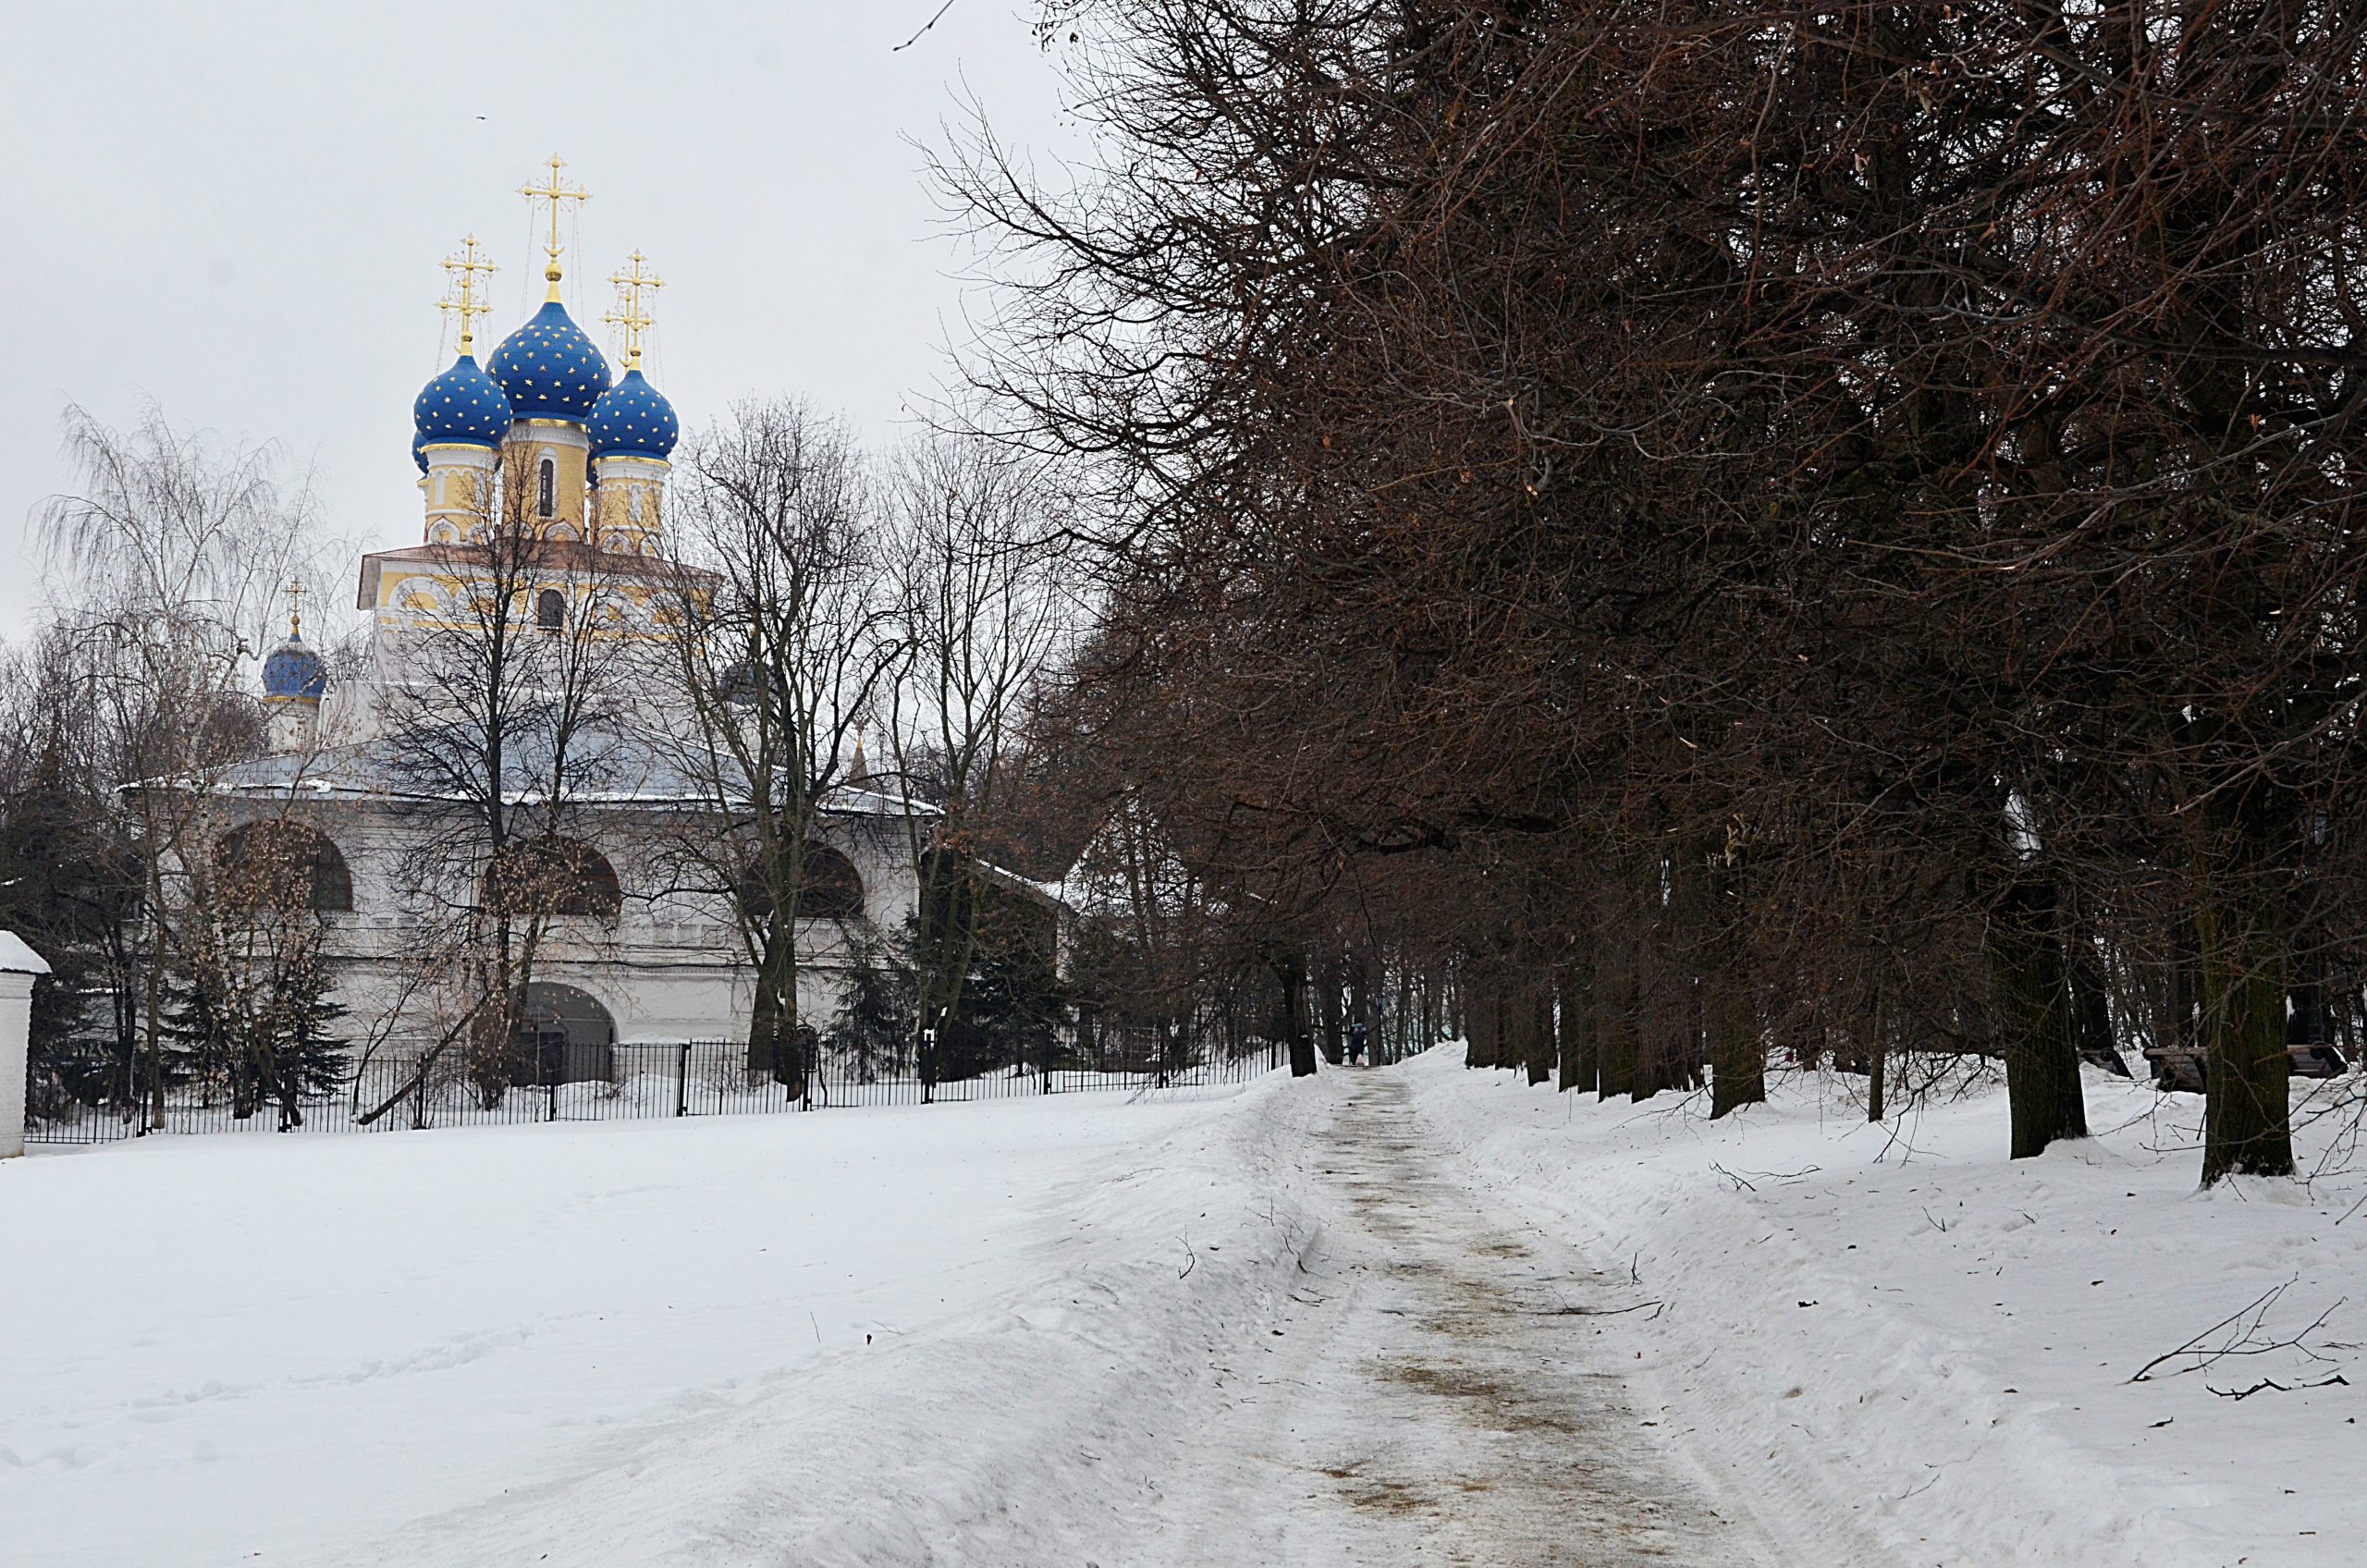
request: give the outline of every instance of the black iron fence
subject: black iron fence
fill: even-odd
[[[334,1090],[277,1096],[267,1087],[196,1078],[168,1085],[162,1096],[36,1084],[26,1131],[29,1143],[94,1143],[153,1133],[334,1133],[572,1121],[743,1114],[976,1100],[1094,1091],[1150,1091],[1245,1083],[1285,1065],[1281,1046],[1254,1040],[1240,1053],[1184,1047],[1156,1032],[1124,1033],[1102,1029],[1089,1041],[1062,1042],[1017,1063],[955,1076],[941,1076],[926,1043],[898,1053],[860,1055],[823,1046],[802,1061],[756,1060],[742,1042],[554,1046],[505,1054],[498,1065],[474,1067],[458,1051],[433,1057],[382,1052],[351,1060]]]

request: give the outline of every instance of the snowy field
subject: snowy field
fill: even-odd
[[[1237,1109],[1224,1100],[1068,1096],[943,1109],[430,1132],[386,1138],[151,1140],[0,1165],[0,1563],[48,1565],[379,1562],[627,1562],[714,1546],[717,1561],[754,1561],[729,1545],[743,1519],[770,1539],[863,1541],[885,1561],[916,1561],[938,1513],[976,1507],[971,1487],[1012,1488],[1042,1435],[1101,1395],[1111,1363],[1090,1343],[1095,1308],[1131,1270],[1172,1282],[1185,1254],[1171,1219],[1221,1207],[1224,1229],[1253,1222],[1243,1158],[1217,1135]]]
[[[2367,1560],[2367,1171],[2197,1191],[2200,1101],[2091,1072],[2086,1084],[2093,1139],[2009,1162],[2004,1095],[1994,1089],[1880,1128],[1797,1081],[1778,1088],[1775,1102],[1722,1123],[1662,1113],[1669,1096],[1639,1106],[1519,1086],[1511,1073],[1471,1072],[1445,1050],[1409,1064],[1423,1106],[1458,1152],[1459,1170],[1536,1225],[1576,1241],[1608,1271],[1636,1270],[1642,1298],[1667,1304],[1601,1331],[1634,1353],[1678,1433],[1735,1491],[1772,1513],[1785,1505],[1846,1512],[1901,1565],[2076,1564],[2083,1568],[2351,1568]],[[2131,1375],[2283,1284],[2255,1341],[2287,1339],[2333,1308],[2302,1352],[2167,1360],[2143,1383]],[[2324,1161],[2337,1115],[2301,1133],[2304,1169]],[[2228,1397],[2268,1378],[2292,1390]]]
[[[1436,1563],[1977,1568],[2016,1563],[2160,1568],[2333,1568],[2359,1562],[2367,1216],[2361,1175],[2196,1193],[2189,1101],[2091,1080],[2092,1143],[2009,1163],[2001,1096],[1981,1092],[1877,1130],[1802,1083],[1725,1124],[1525,1086],[1446,1050],[1395,1068],[1178,1098],[1080,1096],[903,1110],[446,1131],[384,1138],[151,1140],[0,1165],[0,1564],[1078,1564],[1130,1568]],[[2261,1338],[2290,1336],[2332,1307],[2308,1345],[2130,1383],[2131,1373],[2282,1283]]]

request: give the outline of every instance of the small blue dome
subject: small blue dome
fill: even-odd
[[[464,444],[497,449],[512,421],[510,404],[499,385],[478,365],[472,355],[462,354],[449,369],[429,381],[414,401],[415,452],[426,444]]]
[[[596,399],[587,423],[595,457],[616,455],[667,459],[679,439],[679,420],[669,401],[644,379],[638,368],[630,370],[619,383]]]
[[[582,423],[610,382],[607,364],[595,344],[572,322],[560,303],[553,300],[496,348],[487,367],[516,418],[548,418]]]
[[[320,655],[302,643],[300,636],[292,635],[265,657],[262,677],[266,696],[276,698],[300,698],[317,700],[325,692],[328,677],[325,663]]]

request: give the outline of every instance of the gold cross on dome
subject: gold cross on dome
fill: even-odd
[[[459,354],[466,356],[472,352],[472,320],[488,313],[491,307],[476,299],[475,283],[479,275],[489,276],[498,270],[495,264],[478,256],[478,242],[472,234],[465,238],[462,251],[444,259],[442,264],[448,274],[448,293],[437,308],[448,315],[457,315],[460,323]]]
[[[630,257],[631,270],[620,269],[608,278],[618,290],[619,308],[607,313],[603,319],[607,324],[621,328],[624,335],[628,370],[639,369],[644,333],[654,321],[646,310],[643,293],[663,288],[663,280],[653,272],[644,269],[645,257],[636,250]]]
[[[300,640],[300,604],[305,593],[301,579],[291,579],[287,587],[290,618],[290,640]]]
[[[547,183],[542,185],[527,184],[519,192],[531,202],[547,202],[549,205],[549,235],[546,249],[547,261],[546,275],[548,285],[546,300],[558,300],[561,271],[558,259],[563,248],[559,237],[559,218],[561,203],[567,202],[582,202],[589,199],[589,192],[580,186],[569,187],[561,180],[559,172],[565,165],[555,153],[548,161]]]

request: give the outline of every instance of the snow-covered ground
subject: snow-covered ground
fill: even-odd
[[[0,1559],[10,1567],[286,1562],[611,1562],[654,1559],[742,1529],[830,1556],[831,1542],[860,1541],[885,1562],[921,1561],[917,1544],[997,1492],[1021,1490],[1036,1450],[1110,1391],[1111,1367],[1168,1353],[1101,1306],[1122,1292],[1156,1341],[1155,1285],[1184,1267],[1184,1222],[1216,1210],[1215,1236],[1282,1237],[1226,1130],[1238,1096],[1137,1102],[1114,1094],[824,1115],[464,1130],[338,1139],[165,1138],[0,1164]]]
[[[1717,1124],[1667,1109],[1528,1088],[1441,1050],[1408,1065],[1419,1104],[1458,1150],[1460,1172],[1538,1227],[1579,1243],[1607,1271],[1635,1270],[1637,1298],[1666,1304],[1601,1326],[1601,1335],[1636,1352],[1678,1433],[1730,1487],[1772,1514],[1790,1507],[1846,1510],[1903,1564],[2350,1568],[2367,1559],[2367,1169],[2292,1183],[2241,1181],[2198,1192],[2200,1101],[2091,1073],[2086,1085],[2095,1138],[2010,1162],[2002,1091],[1977,1092],[1878,1128],[1815,1083],[1782,1083],[1773,1103]],[[2283,1285],[2254,1341],[2287,1339],[2333,1308],[2302,1351],[2165,1362],[2143,1383],[2132,1374]],[[2303,1130],[2305,1165],[2320,1165],[2344,1116],[2324,1116]],[[2236,1399],[2264,1378],[2287,1386]]]
[[[1404,1065],[1182,1099],[1091,1096],[816,1116],[549,1125],[337,1139],[163,1139],[0,1165],[0,1563],[212,1564],[1103,1564],[1103,1568],[1448,1562],[1976,1568],[2012,1563],[2327,1568],[2359,1560],[2362,1300],[2345,1305],[2294,1350],[2129,1383],[2136,1369],[2282,1283],[2263,1337],[2284,1338],[2360,1287],[2366,1176],[2196,1192],[2186,1102],[2091,1081],[2096,1141],[2009,1163],[1999,1096],[1977,1092],[1876,1130],[1807,1083],[1726,1123],[1527,1087],[1443,1050]],[[2317,1383],[2340,1371],[2354,1384],[2222,1397],[2263,1379]]]

